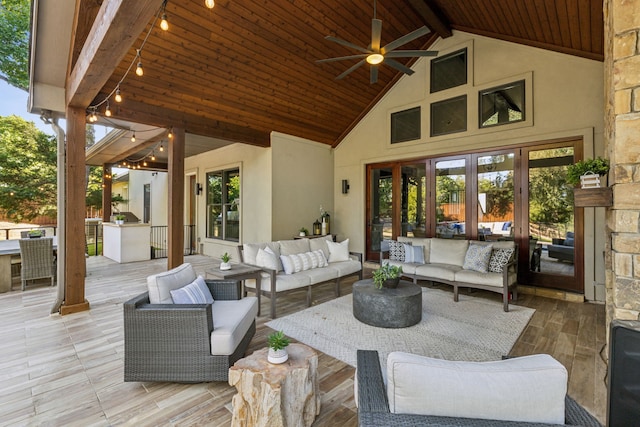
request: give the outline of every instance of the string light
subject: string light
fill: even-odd
[[[173,138],[173,128],[171,127],[167,135],[169,139]]]
[[[151,161],[155,161],[156,159],[154,153],[155,152],[152,152],[151,159]]]
[[[111,117],[112,114],[110,108],[108,100],[107,102],[105,112],[105,116],[110,117]]]
[[[142,65],[141,57],[141,53],[140,49],[137,49],[137,53],[138,63],[135,71],[136,75],[141,77],[144,73]]]
[[[215,5],[215,1],[213,0],[205,0],[205,6],[210,9],[213,9]]]
[[[164,148],[162,144],[161,144],[159,148],[159,151],[162,152],[164,151]]]
[[[164,0],[162,6],[162,15],[161,19],[160,28],[164,31],[168,31],[169,27],[169,26],[166,14],[166,6],[167,0]]]
[[[115,92],[115,101],[118,103],[122,102],[122,98],[120,89],[118,84],[118,86]]]
[[[135,132],[134,130],[131,138],[131,142],[135,142],[136,140]]]

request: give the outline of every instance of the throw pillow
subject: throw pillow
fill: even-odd
[[[389,259],[391,260],[403,262],[405,261],[405,250],[404,248],[405,244],[392,240],[388,241],[389,245]]]
[[[505,265],[509,263],[515,250],[514,248],[503,248],[493,250],[489,263],[489,271],[496,273],[502,273]]]
[[[181,288],[169,291],[175,304],[207,304],[215,302],[202,276],[198,276],[196,280],[189,284]]]
[[[472,244],[468,247],[463,266],[463,269],[476,271],[484,273],[488,272],[488,268],[493,246],[491,245],[482,245]]]
[[[425,264],[424,254],[424,250],[423,246],[415,246],[408,244],[403,244],[404,248],[404,252],[405,262],[410,263],[414,263]]]
[[[282,255],[280,256],[283,266],[285,274],[291,274],[315,268],[323,267],[327,266],[327,262],[322,250],[317,250],[299,254]]]
[[[260,248],[258,251],[256,258],[256,265],[266,268],[278,271],[278,261],[276,255],[271,248],[265,247],[264,249]]]
[[[349,260],[349,239],[347,239],[342,242],[336,243],[331,241],[327,241],[327,245],[329,250],[329,257],[328,261],[329,263]]]

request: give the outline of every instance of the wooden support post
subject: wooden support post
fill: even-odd
[[[85,298],[85,274],[86,270],[85,255],[85,151],[86,138],[85,110],[80,108],[68,107],[66,114],[67,134],[66,167],[66,206],[64,218],[65,223],[64,240],[65,260],[64,273],[65,297],[59,314],[69,314],[89,309],[89,303]]]
[[[185,141],[185,130],[181,128],[173,128],[173,137],[169,138],[168,151],[169,156],[168,163],[168,264],[168,269],[175,268],[184,262],[184,165]]]
[[[102,222],[109,222],[111,217],[112,207],[112,164],[103,164],[103,182],[102,205],[103,215]]]

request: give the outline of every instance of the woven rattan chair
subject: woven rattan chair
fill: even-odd
[[[151,304],[148,291],[124,303],[124,381],[163,381],[189,383],[217,381],[228,381],[228,372],[230,367],[243,356],[256,330],[255,319],[231,355],[212,355],[211,336],[213,330],[212,313],[216,303],[210,304]],[[227,281],[205,280],[215,301],[238,300],[242,298],[240,281]]]
[[[357,390],[359,426],[446,426],[450,427],[457,426],[512,427],[525,427],[558,426],[558,424],[550,424],[491,420],[423,415],[399,414],[390,412],[386,386],[384,382],[381,370],[378,352],[369,350],[357,350]],[[572,398],[567,395],[565,399],[565,425],[570,425],[594,427],[603,427],[600,423]],[[451,396],[452,400],[457,397]]]
[[[55,277],[53,246],[53,238],[22,239],[19,241],[21,262],[21,273],[22,289],[24,292],[28,280],[46,278],[50,278],[52,287],[54,285]]]

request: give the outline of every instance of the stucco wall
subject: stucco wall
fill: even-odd
[[[333,154],[330,146],[299,138],[274,132],[271,136],[273,171],[273,201],[272,236],[273,240],[289,239],[298,234],[300,228],[305,227],[312,233],[312,223],[320,217],[320,206],[330,213],[333,221],[333,185],[334,181],[333,166]]]
[[[206,172],[239,167],[241,172],[241,196],[240,207],[241,223],[240,240],[248,242],[261,242],[270,240],[272,232],[272,201],[271,197],[272,177],[272,170],[271,149],[241,144],[235,144],[193,156],[185,159],[185,173],[196,173],[196,182],[202,183],[206,187]],[[218,257],[225,252],[232,254],[234,260],[238,260],[237,253],[237,247],[238,243],[206,238],[206,191],[196,198],[197,224],[196,234],[202,249],[202,254]]]
[[[438,42],[432,47],[444,55],[467,46],[469,61],[469,84],[432,95],[428,94],[429,59],[422,59],[413,67],[415,74],[403,77],[396,85],[335,149],[335,180],[348,178],[351,188],[349,195],[342,195],[339,186],[334,187],[334,210],[339,221],[335,230],[342,235],[350,237],[353,250],[365,252],[365,165],[369,163],[496,147],[574,136],[583,137],[585,144],[585,156],[604,155],[603,128],[603,64],[599,62],[454,31],[453,37]],[[478,129],[477,99],[479,90],[518,80],[526,79],[527,122],[486,129]],[[604,208],[586,208],[585,213],[585,264],[590,271],[585,271],[585,292],[590,300],[597,293],[604,295],[592,286],[595,281],[601,289],[604,283],[604,269],[603,264],[604,236],[598,230],[604,230]],[[429,111],[431,102],[453,97],[467,93],[467,132],[429,138]],[[422,117],[422,138],[418,141],[390,145],[390,113],[421,105]]]

